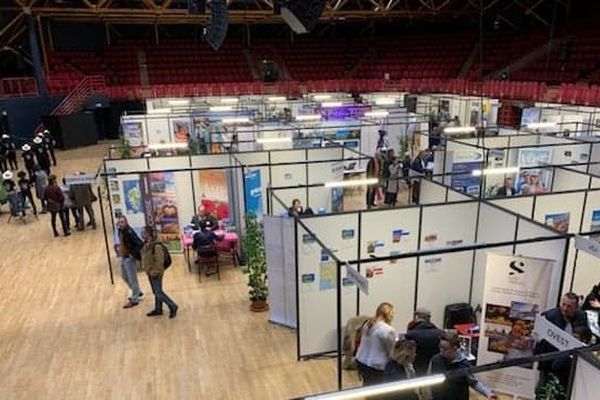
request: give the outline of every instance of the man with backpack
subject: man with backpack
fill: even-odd
[[[121,259],[121,270],[123,279],[131,290],[132,294],[123,308],[128,309],[139,305],[139,300],[143,295],[140,290],[137,275],[137,271],[136,260],[141,262],[141,252],[143,248],[143,242],[136,233],[129,225],[126,216],[120,216],[118,219],[118,231],[120,244],[118,248]]]
[[[150,317],[164,314],[162,308],[164,302],[169,307],[169,318],[175,318],[178,308],[177,304],[163,291],[162,286],[163,276],[166,269],[169,268],[172,262],[168,249],[163,243],[156,241],[154,227],[150,226],[146,226],[143,232],[144,246],[142,250],[142,269],[147,273],[152,290],[155,297],[155,308],[146,315]]]

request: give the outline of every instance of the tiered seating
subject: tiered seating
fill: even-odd
[[[241,46],[231,41],[227,42],[216,52],[206,44],[182,40],[172,40],[159,44],[146,47],[146,54],[150,84],[177,84],[201,82],[243,82],[252,81],[252,77],[246,60],[243,54]]]
[[[435,78],[444,79],[455,78],[474,44],[474,38],[470,35],[457,34],[449,35],[436,35],[407,36],[380,38],[375,43],[377,51],[376,57],[362,59],[355,76],[362,78],[383,78],[386,73],[390,74],[390,79],[403,79]]]

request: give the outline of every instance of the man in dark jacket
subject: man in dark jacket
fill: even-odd
[[[488,388],[479,381],[468,371],[471,367],[470,363],[461,351],[459,339],[457,334],[452,332],[445,332],[440,339],[439,346],[439,353],[432,358],[429,367],[428,374],[449,374],[456,373],[456,376],[450,376],[441,384],[432,386],[425,397],[429,400],[469,400],[469,386],[487,398],[492,399],[497,399],[497,396]]]
[[[118,220],[119,244],[118,248],[121,259],[121,270],[123,279],[131,290],[132,294],[123,308],[128,309],[139,305],[139,298],[143,296],[140,290],[138,281],[136,260],[141,260],[141,251],[143,247],[143,242],[136,233],[129,225],[126,216],[120,216]]]
[[[405,338],[416,342],[416,358],[414,365],[417,376],[422,376],[426,374],[429,363],[432,357],[439,352],[438,343],[444,331],[439,329],[430,321],[431,313],[425,309],[417,309],[414,314],[414,318],[409,325]]]
[[[74,207],[78,209],[79,220],[77,222],[77,230],[84,230],[84,217],[83,210],[85,210],[90,220],[87,225],[92,227],[92,229],[96,229],[96,225],[95,216],[92,203],[94,199],[94,196],[92,188],[90,184],[74,184],[70,186],[70,194],[74,204]]]
[[[59,216],[63,230],[64,236],[69,236],[70,232],[67,226],[64,214],[64,204],[65,200],[61,189],[57,184],[57,179],[55,175],[50,175],[48,178],[48,186],[45,188],[43,196],[47,202],[47,207],[51,214],[51,223],[53,231],[55,237],[59,236],[56,225],[56,217]]]
[[[587,328],[588,322],[586,313],[579,308],[579,296],[574,293],[567,293],[561,298],[560,306],[547,311],[542,314],[547,320],[559,328],[570,334],[579,329]],[[540,379],[538,383],[538,390],[545,385],[550,373],[554,373],[558,377],[559,373],[553,369],[553,360],[539,362],[538,368],[540,371]],[[542,354],[557,351],[559,350],[544,339],[535,346],[534,354]]]

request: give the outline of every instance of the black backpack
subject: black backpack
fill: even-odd
[[[168,248],[161,242],[156,242],[153,247],[153,252],[156,245],[161,246],[165,255],[163,266],[165,270],[169,268],[170,267],[172,263],[172,259],[169,252]]]

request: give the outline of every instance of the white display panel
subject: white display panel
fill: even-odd
[[[235,163],[230,158],[229,154],[211,154],[209,155],[197,155],[191,157],[192,163],[192,168],[213,168],[228,167],[233,165]]]
[[[588,400],[596,398],[600,392],[600,370],[582,358],[578,358],[575,373],[573,384],[573,390],[571,394],[571,400]]]
[[[296,162],[306,161],[306,151],[303,149],[299,149],[295,150],[275,151],[270,151],[271,164]]]
[[[517,216],[496,207],[481,202],[479,213],[479,219],[477,237],[477,243],[498,243],[502,242],[513,241],[515,237],[517,221]]]
[[[478,305],[482,305],[484,291],[486,266],[488,253],[501,254],[512,254],[512,250],[513,246],[502,246],[475,250],[475,257],[473,269],[473,280],[471,294],[471,304],[474,308]]]
[[[476,222],[477,202],[468,203],[450,204],[435,206],[427,206],[423,207],[423,211],[421,229],[421,249],[442,248],[463,245],[472,244],[475,238]]]
[[[587,192],[587,196],[582,225],[581,228],[581,232],[600,231],[600,221],[597,219],[600,218],[600,190],[591,190]],[[595,210],[596,212],[597,210],[595,218],[593,218]]]
[[[430,256],[424,257],[420,257],[419,267],[417,307],[424,307],[430,310],[432,314],[432,322],[440,327],[443,326],[444,309],[446,305],[460,302],[464,302],[468,303],[469,297],[473,251],[468,251]]]
[[[381,262],[382,263],[375,262],[363,263],[360,267],[361,274],[365,276],[367,270],[373,271],[373,275],[367,278],[369,282],[369,295],[359,292],[359,315],[374,315],[378,305],[384,302],[390,302],[394,307],[395,315],[392,325],[396,330],[396,332],[406,332],[406,325],[413,317],[415,297],[416,271],[416,267],[417,257],[411,257],[413,258],[401,259],[395,263]],[[424,307],[428,307],[428,304],[420,304]]]
[[[561,168],[554,168],[554,174],[552,191],[555,192],[587,189],[589,184],[590,176],[585,174],[571,171]]]
[[[105,163],[107,173],[116,172],[132,172],[145,171],[148,169],[148,165],[147,160],[142,158],[136,159],[125,159],[107,160]]]
[[[430,181],[426,179],[422,179],[421,182],[420,187],[419,204],[425,205],[428,204],[435,204],[444,203],[446,200],[446,194],[447,190],[446,186],[436,183]]]
[[[324,147],[326,148],[307,149],[307,160],[310,161],[339,160],[343,158],[343,148],[339,147]]]
[[[167,117],[148,117],[146,121],[147,132],[148,140],[148,144],[169,143],[171,142],[171,139],[169,123]]]
[[[418,247],[419,225],[419,219],[420,207],[405,208],[375,211],[367,212],[363,212],[361,216],[361,258],[365,259],[372,255],[379,257],[383,257],[393,255],[390,253],[404,253],[417,251]]]
[[[336,309],[336,291],[337,283],[335,279],[336,264],[328,256],[326,261],[320,247],[316,242],[311,242],[308,233],[298,224],[298,264],[299,306],[298,325],[300,341],[300,356],[332,351],[337,348],[336,331],[337,316]],[[358,244],[358,214],[340,214],[335,215],[307,218],[303,219],[307,226],[342,260],[356,259]],[[342,292],[342,322],[356,315],[356,286],[344,286]],[[350,230],[354,232],[351,237],[342,233]],[[345,278],[345,268],[341,269],[341,278]]]
[[[488,201],[501,207],[514,212],[527,218],[531,218],[532,214],[533,204],[534,200],[534,196],[526,196],[524,197],[514,197],[493,199],[489,199]]]
[[[295,164],[291,165],[271,165],[271,184],[273,188],[291,186],[306,185],[307,181],[307,166],[304,164]]]
[[[510,147],[532,146],[536,146],[539,145],[540,136],[536,135],[521,135],[519,136],[512,136],[510,139]]]
[[[449,189],[447,195],[447,201],[448,203],[452,202],[456,202],[473,199],[469,196],[463,193],[456,191],[452,189]]]
[[[269,164],[269,156],[268,152],[264,151],[262,152],[257,152],[235,153],[234,155],[240,162],[243,166],[252,166],[262,164]],[[240,164],[235,164],[238,165]]]
[[[578,233],[582,212],[585,192],[576,192],[574,193],[551,194],[545,195],[538,195],[536,201],[533,219],[543,224],[551,224],[555,228],[560,230],[568,222],[568,233]]]

